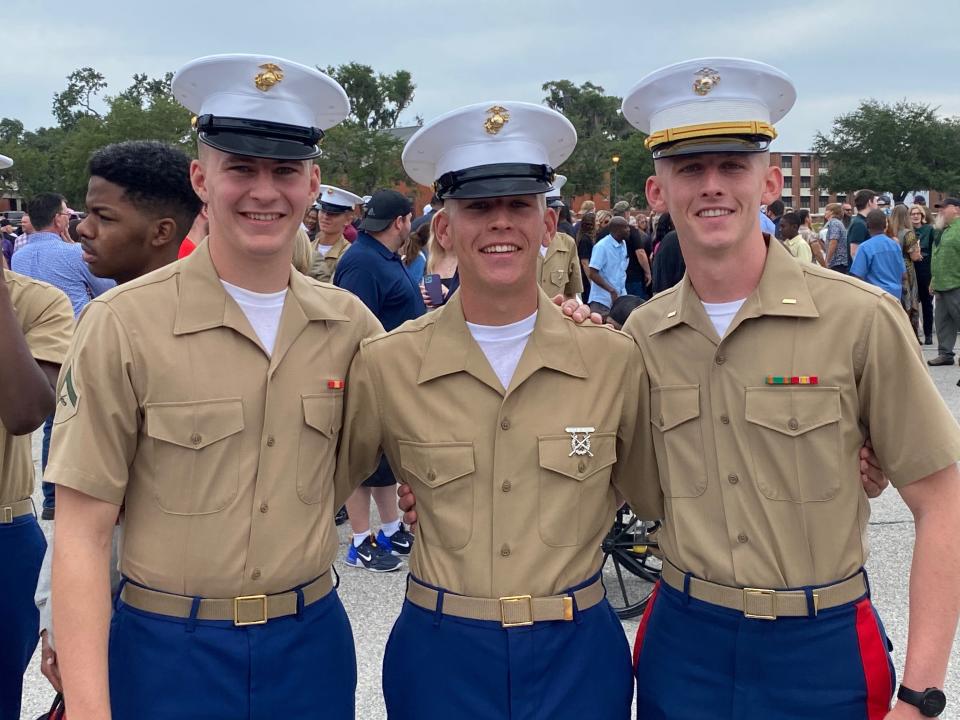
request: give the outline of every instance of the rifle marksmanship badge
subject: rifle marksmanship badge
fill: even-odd
[[[571,444],[572,450],[567,457],[575,455],[580,456],[588,456],[593,457],[591,450],[591,434],[596,431],[594,427],[566,427],[565,431],[571,434]]]
[[[282,68],[273,63],[266,63],[258,66],[263,71],[255,76],[254,83],[258,90],[265,92],[283,80],[284,76]]]
[[[499,105],[495,105],[487,110],[488,117],[484,123],[484,128],[488,134],[495,135],[500,132],[505,125],[509,122],[510,118],[509,110]]]
[[[695,74],[695,80],[693,84],[693,89],[696,94],[700,96],[704,96],[710,93],[719,83],[721,78],[717,71],[707,67],[704,67]]]

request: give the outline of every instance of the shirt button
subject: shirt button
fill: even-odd
[[[500,552],[501,556],[505,557],[509,557],[511,553],[511,551],[509,545],[505,544],[501,546]]]
[[[427,473],[426,477],[428,481],[432,483],[436,480],[436,473],[432,469],[427,472]]]
[[[503,481],[503,482],[501,486],[501,490],[504,492],[508,492],[512,489],[512,485],[511,481],[507,480]]]
[[[581,460],[578,464],[578,472],[582,474],[583,473],[585,472],[586,468],[586,464],[585,462]]]
[[[799,430],[799,421],[795,418],[790,418],[788,422],[788,428],[793,431]]]
[[[252,580],[258,580],[261,576],[261,572],[259,568],[257,568],[252,571],[251,576]]]
[[[739,482],[739,478],[738,475],[734,474],[730,474],[729,476],[728,474],[728,482],[733,485],[737,484]]]
[[[725,356],[721,355],[717,355],[715,358],[715,364],[720,365],[724,364],[725,360]]]
[[[664,424],[664,419],[662,415],[659,415],[658,420],[658,425],[660,425],[662,427]]]
[[[197,433],[193,433],[190,438],[193,445],[198,446],[202,441],[202,436]]]
[[[275,444],[275,437],[271,435],[267,437],[266,443],[268,447],[273,447]]]
[[[743,544],[748,542],[748,536],[744,533],[742,533],[738,535],[737,539],[739,543]]]
[[[730,421],[728,416],[724,414],[720,416],[720,420],[722,424],[727,425]]]
[[[268,512],[269,508],[268,504],[266,502],[262,502],[259,508],[260,512],[264,514]]]
[[[505,431],[509,430],[511,426],[510,421],[507,419],[503,419],[500,424],[501,429]]]

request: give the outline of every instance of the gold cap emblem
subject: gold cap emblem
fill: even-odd
[[[282,68],[275,64],[271,63],[266,63],[258,66],[263,71],[255,76],[254,81],[256,88],[261,91],[265,92],[283,80],[284,74]]]
[[[705,67],[698,71],[695,76],[695,80],[693,84],[693,90],[697,95],[704,96],[711,92],[719,83],[721,79],[719,73],[711,68]]]
[[[505,108],[496,104],[487,110],[488,117],[484,123],[484,128],[488,134],[495,135],[500,132],[504,126],[510,119],[509,111]]]

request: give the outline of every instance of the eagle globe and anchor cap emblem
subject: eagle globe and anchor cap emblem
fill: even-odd
[[[591,450],[591,433],[595,432],[595,427],[567,427],[564,431],[571,434],[571,445],[572,449],[568,457],[575,455],[580,456],[588,456],[593,457]]]
[[[708,67],[704,67],[695,74],[695,80],[693,84],[693,89],[696,94],[700,96],[704,96],[710,93],[719,83],[721,79],[719,73],[715,70]]]
[[[500,132],[505,125],[510,121],[510,113],[505,107],[498,105],[494,105],[487,110],[488,117],[484,123],[484,128],[488,134],[495,135]]]
[[[258,90],[265,92],[283,80],[284,73],[281,67],[273,63],[264,63],[258,67],[263,71],[255,76],[254,83]]]

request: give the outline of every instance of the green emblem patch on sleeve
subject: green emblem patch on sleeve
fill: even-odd
[[[55,417],[55,423],[63,422],[71,417],[76,413],[79,397],[74,383],[72,367],[70,365],[64,375],[58,391],[57,400],[57,405]]]

